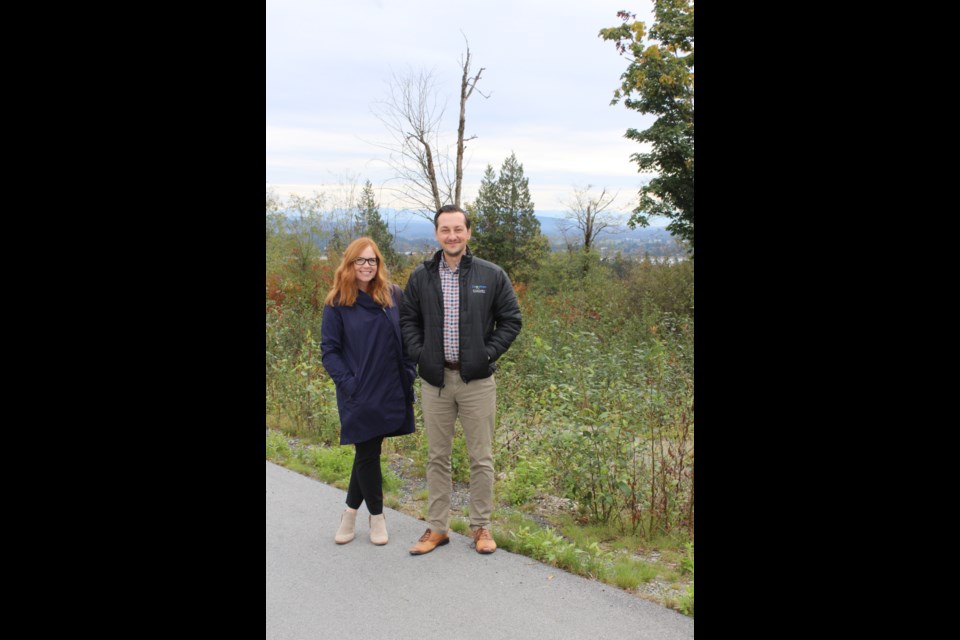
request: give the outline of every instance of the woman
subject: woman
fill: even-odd
[[[344,511],[335,538],[336,544],[345,544],[354,539],[357,511],[363,501],[367,503],[371,543],[382,545],[388,542],[383,506],[380,454],[383,438],[414,433],[413,394],[412,384],[416,376],[415,364],[406,357],[399,325],[399,306],[402,294],[400,287],[390,284],[382,256],[375,242],[367,237],[361,237],[349,245],[335,274],[333,286],[326,298],[322,324],[321,348],[323,365],[335,383],[341,427],[340,445],[355,444],[356,450]]]

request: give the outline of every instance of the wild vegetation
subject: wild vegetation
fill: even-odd
[[[594,238],[609,224],[603,213],[610,201],[589,194],[590,186],[578,193],[571,220],[582,235],[582,242],[566,241],[567,252],[549,253],[535,216],[522,166],[514,155],[505,161],[499,179],[489,165],[476,201],[463,205],[477,224],[473,253],[503,264],[512,280],[523,312],[523,330],[498,365],[498,418],[495,448],[497,507],[492,528],[498,545],[572,572],[598,579],[693,615],[694,523],[694,284],[692,259],[668,263],[615,257],[604,259],[592,248]],[[404,286],[413,268],[427,255],[405,256],[389,250],[391,239],[368,181],[359,197],[353,192],[292,198],[285,204],[268,189],[266,208],[266,458],[345,488],[353,449],[339,446],[339,424],[334,387],[321,364],[319,336],[323,301],[346,241],[363,234],[374,236],[387,257],[393,282]],[[612,102],[658,118],[646,131],[627,130],[627,137],[653,146],[632,156],[640,171],[658,174],[643,187],[629,224],[645,226],[653,214],[669,217],[669,231],[693,251],[694,106],[693,0],[654,0],[656,21],[649,30],[626,10],[617,14],[623,24],[599,31],[630,62]],[[398,140],[392,160],[409,198],[428,219],[443,202],[460,204],[466,104],[484,69],[471,76],[469,47],[463,60],[455,173],[431,142],[442,116],[429,108],[433,85],[429,73],[395,79],[382,118]],[[416,434],[385,441],[384,472],[385,505],[423,518],[427,496],[423,488],[427,446],[418,405]],[[462,435],[455,437],[452,464],[455,482],[467,481],[469,465]],[[454,506],[453,531],[467,532],[466,506]]]
[[[498,505],[493,531],[500,546],[621,587],[692,613],[688,590],[693,573],[681,569],[681,560],[692,564],[694,533],[694,290],[692,261],[660,265],[649,260],[601,259],[596,252],[577,251],[547,254],[526,282],[514,283],[523,314],[523,331],[499,363],[496,459]],[[321,365],[319,333],[323,301],[339,258],[330,244],[323,254],[311,240],[324,233],[324,212],[316,210],[314,222],[285,220],[279,208],[268,214],[266,296],[266,386],[267,458],[345,488],[353,448],[339,446],[339,423],[333,383]],[[425,491],[401,501],[395,491],[403,482],[387,463],[393,459],[411,462],[402,468],[409,479],[424,478],[427,445],[418,406],[416,434],[386,441],[384,461],[386,504],[421,517],[425,514]],[[467,481],[469,464],[462,436],[457,434],[453,459],[454,480]],[[406,259],[390,275],[401,287],[422,256],[400,256]],[[642,592],[651,581],[672,585],[666,598]]]

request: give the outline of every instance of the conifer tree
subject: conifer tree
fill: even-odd
[[[514,282],[528,282],[548,250],[547,240],[541,235],[540,224],[535,215],[528,184],[528,179],[524,177],[522,165],[513,153],[504,161],[498,178],[492,166],[487,166],[476,200],[467,210],[475,220],[470,250],[479,257],[493,262],[503,268]]]
[[[394,249],[393,244],[394,240],[393,236],[389,231],[379,212],[379,205],[376,201],[371,181],[367,180],[363,188],[358,204],[358,208],[364,229],[362,233],[372,238],[379,248],[384,258],[387,268],[394,273],[400,266],[402,261],[401,257]]]

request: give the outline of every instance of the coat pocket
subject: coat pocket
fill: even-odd
[[[356,376],[352,376],[347,380],[345,380],[341,386],[345,399],[350,400],[355,396],[359,385]]]

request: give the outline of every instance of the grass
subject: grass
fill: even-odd
[[[557,519],[557,524],[562,534],[581,546],[588,546],[594,542],[603,543],[614,541],[627,540],[621,538],[614,525],[595,524],[577,525],[572,516],[564,514]]]
[[[692,581],[680,598],[679,605],[679,610],[686,615],[694,616],[694,584]],[[691,542],[686,545],[686,553],[684,557],[680,562],[680,567],[681,573],[689,573],[692,579],[694,575],[694,546]]]
[[[417,477],[424,478],[426,473],[426,466],[428,454],[428,444],[423,429],[418,429],[415,433],[410,436],[402,438],[394,438],[397,442],[390,443],[393,451],[402,455],[410,457],[414,463],[409,471]],[[416,424],[423,424],[419,422]]]
[[[694,616],[694,584],[690,584],[683,595],[681,596],[679,604],[679,610],[683,613],[692,617]]]
[[[692,576],[694,573],[694,548],[693,544],[689,543],[686,546],[686,553],[680,561],[680,565],[681,573],[687,573]]]
[[[499,498],[515,506],[525,505],[534,497],[544,490],[547,485],[547,471],[549,464],[540,458],[529,458],[522,456],[516,461],[513,470],[509,472],[505,478],[496,480],[496,493]]]
[[[318,478],[324,482],[334,484],[340,483],[349,484],[354,454],[351,447],[315,448],[311,447],[303,451],[302,456],[308,460],[308,464],[314,469]]]
[[[287,438],[282,434],[271,430],[266,437],[266,459],[282,464],[291,456],[291,449],[287,442]]]
[[[607,575],[610,554],[595,544],[585,549],[567,540],[554,529],[542,527],[534,521],[519,513],[510,513],[504,518],[498,521],[493,529],[494,538],[498,546],[512,552],[528,556],[579,575],[601,579]]]
[[[630,557],[618,557],[614,562],[611,571],[610,578],[613,584],[625,589],[635,589],[642,583],[648,582],[656,578],[659,574],[657,567],[650,563]]]
[[[407,471],[417,478],[425,478],[428,455],[428,441],[422,427],[409,437],[390,439],[389,440],[397,440],[384,447],[384,453],[396,453],[412,460],[412,467]],[[469,458],[461,428],[454,435],[451,459],[451,471],[453,479],[458,482],[469,482]],[[422,424],[419,420],[417,424]]]
[[[273,462],[283,465],[299,473],[313,477],[344,490],[348,487],[354,458],[354,447],[348,445],[344,446],[324,447],[297,442],[292,448],[287,436],[280,432],[271,431],[266,438],[266,457]],[[381,459],[382,486],[385,494],[397,491],[402,485],[402,480]],[[395,504],[399,504],[399,499],[394,497]]]
[[[469,456],[466,447],[465,439],[461,429],[455,432],[452,449],[451,460],[451,472],[453,480],[459,482],[469,482],[470,467]]]
[[[555,515],[545,526],[513,505],[511,500],[504,500],[492,515],[492,532],[497,545],[504,550],[524,555],[578,575],[598,580],[655,601],[693,617],[693,545],[677,537],[665,536],[652,540],[620,532],[615,525],[579,524],[568,514]],[[272,431],[267,434],[267,459],[346,490],[352,466],[353,446],[321,447],[303,444],[299,439],[291,445],[286,434]],[[381,462],[386,506],[399,510],[401,500],[393,493],[404,483],[392,470]],[[658,597],[638,590],[641,585],[655,580],[672,584],[681,594]],[[465,505],[460,514],[451,518],[450,530],[469,536],[469,510]],[[427,517],[429,491],[424,489],[413,494],[421,521]],[[648,560],[635,556],[655,551],[660,557],[656,560]]]
[[[322,444],[322,439],[316,432],[303,429],[298,429],[288,417],[283,415],[270,414],[266,418],[266,426],[273,432],[278,432],[284,434],[288,437],[292,437],[306,444],[314,444],[318,445]]]
[[[693,562],[692,545],[682,544],[674,538],[664,537],[654,541],[662,546],[658,548],[640,537],[621,534],[615,525],[588,524],[579,526],[572,516],[564,514],[554,517],[556,528],[542,525],[514,507],[503,506],[494,512],[493,533],[498,546],[512,552],[528,556],[576,574],[602,581],[692,616],[692,587],[685,567]],[[638,590],[642,585],[654,581],[679,584],[670,586],[676,590],[687,589],[680,597],[654,595],[652,590]],[[658,560],[649,560],[633,555],[655,550],[660,555]]]

